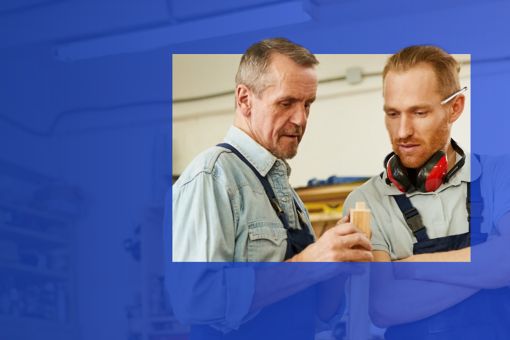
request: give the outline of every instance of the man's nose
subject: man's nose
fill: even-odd
[[[305,126],[307,121],[308,115],[308,109],[305,104],[301,105],[297,105],[295,110],[294,110],[291,118],[291,122],[296,125],[299,126]]]
[[[398,138],[400,139],[404,139],[408,138],[413,135],[414,131],[412,119],[408,117],[405,115],[401,115],[399,123],[398,132]]]

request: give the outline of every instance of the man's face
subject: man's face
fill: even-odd
[[[268,72],[264,77],[267,85],[260,95],[251,95],[251,111],[249,122],[252,137],[275,156],[282,159],[289,159],[295,156],[300,142],[305,131],[311,104],[315,99],[317,87],[317,78],[314,68],[300,66],[287,57],[276,53],[272,58]]]
[[[419,168],[438,150],[446,151],[446,147],[449,140],[451,127],[453,122],[447,111],[447,105],[440,105],[443,99],[438,90],[438,83],[432,67],[426,64],[422,64],[403,72],[390,71],[386,75],[383,88],[384,100],[385,122],[392,145],[393,150],[399,157],[403,165],[408,168]]]

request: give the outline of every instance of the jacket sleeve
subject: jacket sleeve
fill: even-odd
[[[165,282],[176,317],[185,324],[205,324],[224,332],[236,329],[244,322],[252,317],[249,313],[254,292],[255,276],[253,268],[243,264],[232,263],[235,243],[234,218],[227,188],[207,173],[199,173],[193,180],[172,190],[172,213],[169,209],[170,195],[167,195],[167,209],[164,224],[166,258],[165,256],[166,273]]]

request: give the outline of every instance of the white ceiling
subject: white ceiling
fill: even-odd
[[[226,55],[219,55],[173,54],[173,77],[172,82],[174,85],[172,89],[174,100],[179,99],[204,96],[224,92],[233,91],[234,87],[234,79],[240,59],[241,55],[236,54]],[[360,67],[363,74],[370,73],[380,73],[388,55],[384,54],[346,54],[342,55],[324,54],[317,54],[320,63],[317,68],[317,72],[319,80],[323,80],[345,76],[347,68]],[[470,60],[470,55],[456,55],[457,59],[462,62]]]

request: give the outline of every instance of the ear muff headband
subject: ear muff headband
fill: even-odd
[[[451,142],[453,149],[462,157],[452,168],[448,173],[447,171],[448,165],[445,153],[440,150],[433,154],[417,172],[416,185],[416,189],[408,176],[408,171],[402,164],[398,156],[393,152],[385,157],[384,164],[387,174],[387,184],[393,183],[400,191],[405,192],[416,190],[424,192],[431,192],[437,190],[443,183],[447,183],[452,176],[461,169],[465,162],[465,153],[452,138]]]
[[[447,183],[453,176],[456,173],[464,166],[466,158],[466,156],[462,148],[452,139],[451,140],[451,144],[455,152],[456,151],[461,157],[462,158],[458,161],[456,163],[452,168],[447,174],[445,177],[444,183]]]

